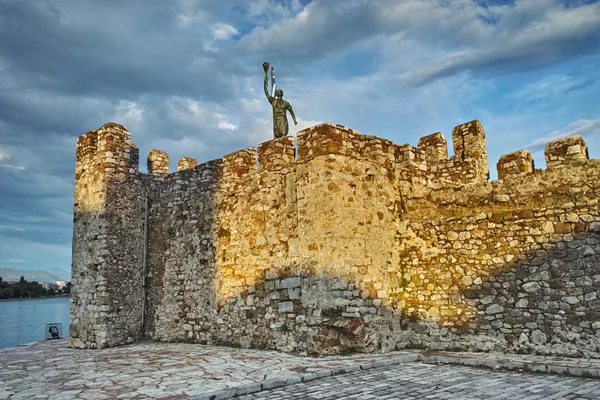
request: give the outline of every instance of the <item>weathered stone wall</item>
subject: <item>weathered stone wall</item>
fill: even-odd
[[[143,186],[140,180],[133,178],[137,176],[137,148],[130,143],[130,134],[123,126],[109,122],[99,129],[87,133],[78,139],[77,146],[72,273],[71,314],[70,335],[78,340],[73,344],[79,347],[103,347],[131,342],[140,337],[142,331],[143,295],[142,253],[143,245]]]
[[[198,164],[197,160],[193,158],[189,157],[182,156],[179,160],[178,163],[178,171],[179,171],[196,167]]]
[[[600,165],[597,160],[589,160],[579,167],[559,171],[528,174],[508,180],[454,190],[435,191],[406,215],[407,228],[423,241],[417,246],[404,246],[409,266],[405,268],[405,285],[396,289],[400,307],[409,313],[417,312],[427,320],[432,320],[449,335],[441,339],[438,328],[426,330],[434,337],[418,339],[428,346],[457,347],[486,349],[492,344],[498,349],[523,350],[553,353],[589,355],[598,351],[599,344],[593,324],[599,321],[595,297],[600,285],[599,253],[600,211],[598,207]],[[434,209],[429,202],[446,205]],[[463,333],[461,339],[452,333]]]
[[[85,304],[79,299],[72,315],[78,316],[79,336],[86,345],[112,345],[143,335],[154,340],[223,343],[323,355],[347,350],[370,351],[409,347],[487,349],[598,356],[596,333],[600,325],[596,294],[600,287],[599,199],[600,166],[597,160],[588,160],[584,140],[569,138],[548,144],[549,171],[534,170],[528,152],[514,152],[501,158],[497,171],[504,180],[489,182],[485,135],[478,120],[453,129],[454,156],[447,158],[446,141],[439,132],[420,139],[418,147],[397,144],[332,124],[321,124],[298,133],[297,160],[291,137],[276,139],[196,167],[187,157],[175,173],[169,174],[166,153],[153,150],[148,160],[152,176],[130,171],[105,195],[108,212],[97,216],[98,223],[113,230],[112,263],[107,263],[108,274],[89,276],[80,293],[94,297],[105,276],[112,282],[119,276],[131,286],[127,297],[114,296],[114,306],[127,304],[129,323],[111,314],[111,321],[123,325],[119,338],[102,341],[85,339],[86,332],[101,321],[100,316],[81,318]],[[85,197],[88,204],[102,203],[99,182],[112,181],[86,164],[78,165],[76,197]],[[75,221],[74,272],[93,269],[85,247],[100,228]],[[80,140],[82,153],[103,157],[86,133]],[[145,196],[149,204],[146,242],[143,235]]]
[[[506,154],[501,157],[497,164],[498,178],[501,180],[515,176],[533,173],[534,171],[534,162],[530,152],[526,150],[520,150]]]
[[[148,222],[148,247],[147,258],[145,335],[153,339],[182,341],[187,339],[186,332],[190,321],[196,321],[197,330],[209,330],[213,321],[216,299],[214,280],[215,274],[215,243],[214,238],[217,188],[222,169],[222,161],[216,161],[203,164],[193,169],[183,170],[154,183],[153,189],[150,193]]]

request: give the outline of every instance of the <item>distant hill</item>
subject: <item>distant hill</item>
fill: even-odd
[[[34,281],[41,282],[68,281],[72,280],[69,272],[56,268],[45,270],[24,270],[5,267],[0,267],[0,276],[5,281],[19,281],[22,275],[28,282]]]
[[[71,281],[71,273],[67,271],[57,268],[51,268],[53,269],[43,270],[51,274],[60,278],[62,278],[59,280],[66,281]]]

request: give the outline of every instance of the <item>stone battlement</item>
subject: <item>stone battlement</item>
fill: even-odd
[[[273,140],[260,144],[258,148],[241,150],[224,157],[223,159],[238,159],[233,163],[245,172],[240,175],[255,172],[273,171],[307,162],[317,157],[328,155],[340,155],[376,163],[390,170],[395,169],[399,178],[415,180],[424,186],[435,188],[458,186],[471,183],[481,183],[490,179],[484,130],[479,121],[475,120],[455,127],[452,132],[454,152],[453,157],[448,157],[447,142],[442,133],[438,132],[422,137],[416,147],[407,144],[399,145],[387,140],[373,136],[360,134],[355,130],[337,124],[325,123],[298,132],[298,149],[294,148],[293,138],[289,136],[280,140]],[[78,160],[93,159],[101,163],[109,173],[118,172],[121,179],[126,174],[137,174],[139,154],[138,148],[130,143],[130,134],[123,126],[113,123],[107,123],[102,128],[88,132],[78,139],[77,150]],[[548,143],[545,152],[548,171],[567,166],[580,166],[588,160],[587,146],[581,136],[575,135]],[[519,150],[502,156],[497,164],[498,178],[502,180],[543,171],[534,169],[534,162],[528,150]],[[153,149],[147,157],[148,174],[158,177],[165,177],[175,172],[170,172],[169,157],[166,152]],[[194,158],[182,156],[178,163],[177,172],[196,167],[202,168]]]
[[[594,294],[600,280],[600,207],[600,161],[588,160],[586,144],[579,135],[558,140],[546,145],[547,170],[535,169],[530,152],[522,150],[503,155],[497,163],[499,180],[490,182],[485,132],[477,119],[452,129],[453,156],[448,157],[447,141],[439,131],[420,139],[417,146],[396,143],[328,122],[298,132],[296,146],[293,136],[272,140],[200,165],[191,157],[180,157],[176,172],[169,171],[169,155],[153,149],[148,156],[148,174],[138,172],[139,153],[125,128],[112,122],[80,137],[77,146],[73,263],[72,337],[79,347],[107,347],[142,339],[222,343],[314,354],[328,354],[347,350],[372,351],[416,346],[438,348],[492,349],[600,356],[596,332],[600,327],[600,307]]]

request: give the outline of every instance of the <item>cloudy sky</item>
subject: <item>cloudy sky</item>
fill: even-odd
[[[271,139],[270,108],[262,92],[264,60],[275,66],[278,85],[293,106],[299,122],[292,132],[327,120],[394,141],[416,145],[421,136],[441,130],[448,140],[453,126],[477,118],[485,127],[493,180],[497,160],[503,153],[526,148],[533,153],[537,167],[544,167],[543,148],[547,141],[569,134],[580,133],[589,145],[591,157],[600,159],[600,3],[590,0],[185,0],[122,1],[118,0],[0,0],[0,264],[27,269],[55,267],[70,270],[75,149],[76,137],[111,120],[124,125],[132,132],[132,141],[140,147],[142,161],[152,147],[169,152],[172,171],[181,155],[194,157],[203,162]]]

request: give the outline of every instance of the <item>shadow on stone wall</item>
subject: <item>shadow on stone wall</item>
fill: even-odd
[[[167,153],[154,151],[149,155],[149,176],[137,172],[138,154],[125,128],[113,123],[83,135],[78,143],[78,154],[73,254],[75,303],[71,313],[87,347],[129,343],[142,335],[155,340],[229,344],[319,355],[352,351],[385,351],[409,347],[487,351],[502,350],[597,357],[598,289],[600,284],[598,222],[586,225],[583,217],[597,222],[598,163],[577,159],[585,168],[540,175],[529,170],[519,184],[488,183],[483,130],[477,120],[454,128],[456,158],[448,159],[444,139],[434,134],[418,148],[358,134],[341,126],[326,124],[311,128],[299,137],[297,161],[292,138],[275,140],[199,165],[185,156],[180,162],[180,171],[169,175]],[[394,244],[395,230],[414,249],[402,263],[400,244]],[[544,245],[528,246],[525,230],[538,230]],[[502,165],[504,173],[514,172],[510,156]],[[460,206],[465,212],[462,219],[447,215]],[[572,225],[581,233],[573,235],[561,230]],[[521,211],[517,221],[503,215]],[[540,211],[558,204],[550,215]],[[577,223],[562,222],[572,216]]]
[[[510,351],[538,352],[545,354],[561,354],[575,356],[598,356],[600,339],[597,335],[600,327],[600,300],[597,295],[600,290],[600,228],[593,231],[568,236],[564,241],[556,242],[551,250],[538,250],[535,256],[512,265],[509,271],[485,278],[481,284],[474,284],[463,292],[464,300],[478,311],[477,325],[473,332],[505,342]]]
[[[150,192],[147,243],[148,247],[145,287],[144,338],[165,341],[183,341],[188,339],[187,331],[192,326],[201,331],[210,331],[216,317],[215,265],[216,193],[218,183],[221,178],[223,169],[221,160],[215,160],[168,176],[161,180],[152,181],[154,186]]]
[[[312,355],[383,351],[406,348],[438,349],[472,351],[503,351],[584,357],[598,357],[599,340],[596,334],[600,325],[600,300],[596,297],[600,286],[600,231],[596,230],[575,235],[557,243],[553,247],[523,261],[505,266],[505,271],[482,279],[480,283],[461,288],[461,301],[475,310],[475,315],[468,323],[445,326],[439,318],[422,318],[417,314],[408,314],[395,303],[383,306],[380,299],[368,296],[353,282],[349,282],[320,270],[317,265],[307,266],[292,265],[282,270],[268,270],[263,280],[221,305],[216,312],[218,318],[209,332],[198,332],[190,322],[187,340],[202,343],[215,343],[256,348],[267,348]]]

